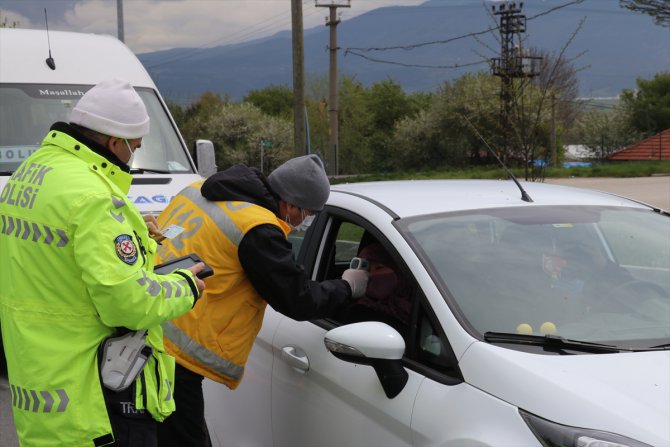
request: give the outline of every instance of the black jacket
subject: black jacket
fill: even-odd
[[[293,255],[291,243],[286,239],[283,232],[275,225],[263,224],[253,228],[244,236],[238,247],[238,256],[245,273],[260,296],[277,311],[296,320],[305,320],[323,318],[331,316],[351,298],[351,289],[345,280],[331,280],[320,282],[309,280],[302,266],[297,264]],[[211,201],[243,201],[264,207],[279,217],[279,198],[272,190],[266,178],[259,170],[239,164],[215,174],[205,181],[201,189],[202,196]]]

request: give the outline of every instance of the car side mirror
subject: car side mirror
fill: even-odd
[[[408,380],[408,374],[401,362],[405,349],[405,342],[401,335],[390,326],[384,323],[370,321],[345,325],[329,331],[325,334],[324,342],[327,349],[334,355],[341,360],[352,363],[372,366],[376,372],[386,396],[391,399],[397,396],[404,388]]]
[[[202,177],[206,178],[217,172],[214,147],[212,142],[209,140],[199,139],[195,141],[194,159],[198,172]]]

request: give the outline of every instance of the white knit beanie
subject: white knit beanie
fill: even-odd
[[[128,82],[118,79],[112,79],[98,83],[82,96],[70,114],[69,122],[95,131],[105,135],[120,138],[134,139],[146,136],[149,132],[149,118],[145,105],[139,95]]]
[[[315,154],[311,154],[290,159],[275,169],[268,177],[268,181],[271,187],[284,201],[301,208],[313,211],[318,211],[322,210],[329,196],[330,190],[329,181],[321,160]]]

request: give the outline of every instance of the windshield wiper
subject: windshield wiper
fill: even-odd
[[[150,168],[132,168],[130,172],[131,174],[138,173],[152,173],[165,174],[169,174],[172,172],[169,170],[165,170]]]
[[[497,332],[485,332],[484,337],[485,341],[495,343],[508,343],[538,346],[548,349],[561,351],[572,350],[590,353],[616,353],[624,351],[634,351],[632,350],[611,345],[575,340],[571,340],[560,336],[548,334],[543,336]]]

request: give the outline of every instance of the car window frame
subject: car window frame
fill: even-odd
[[[407,333],[406,350],[402,360],[404,366],[430,379],[446,385],[456,385],[464,381],[457,359],[449,341],[433,310],[415,278],[393,246],[383,234],[372,224],[361,216],[343,208],[328,205],[319,214],[306,233],[297,257],[298,262],[303,266],[308,277],[320,280],[316,275],[324,269],[328,256],[321,256],[318,267],[315,260],[325,246],[334,244],[342,222],[348,222],[361,227],[383,245],[396,262],[412,285],[412,298],[413,304]],[[439,337],[446,351],[445,356],[447,363],[445,367],[439,368],[419,360],[419,344],[418,337],[420,317],[425,317],[431,325],[433,330]],[[308,321],[327,331],[343,325],[331,318]]]

